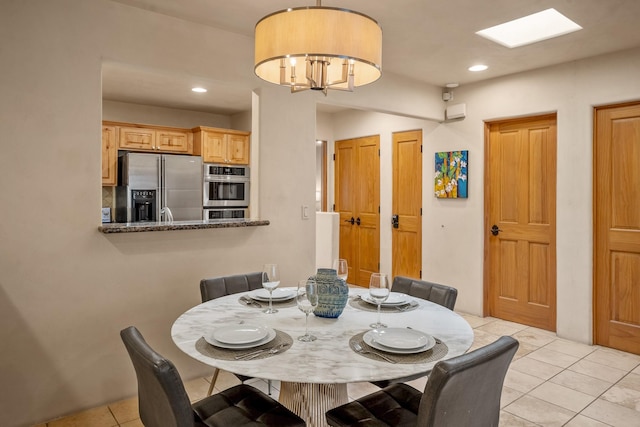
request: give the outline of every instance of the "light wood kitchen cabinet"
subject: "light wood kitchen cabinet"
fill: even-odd
[[[160,129],[149,127],[129,127],[123,126],[119,128],[119,139],[118,148],[124,150],[147,151],[166,153],[173,153],[192,154],[192,133],[188,131]]]
[[[117,141],[116,126],[102,126],[102,186],[115,186],[117,182]]]
[[[250,141],[249,132],[232,131],[221,129],[200,127],[193,129],[194,135],[194,154],[202,156],[203,162],[208,163],[236,164],[249,165]]]
[[[154,151],[156,144],[155,139],[156,135],[156,131],[152,129],[133,127],[119,127],[119,141],[118,146],[120,149],[145,150]]]
[[[192,142],[192,134],[189,132],[168,131],[160,130],[156,132],[156,146],[158,151],[169,152],[184,153],[191,154],[192,150],[191,148]]]

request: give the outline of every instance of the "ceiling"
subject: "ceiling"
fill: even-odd
[[[467,84],[506,75],[640,46],[638,23],[640,16],[640,0],[393,0],[324,0],[322,6],[351,9],[368,15],[379,22],[383,31],[383,77],[388,73],[441,87],[448,83]],[[191,83],[186,76],[161,70],[150,70],[132,64],[106,63],[103,68],[103,97],[107,99],[223,114],[246,111],[251,108],[251,91],[255,84],[255,79],[247,79],[246,84],[228,85],[214,81],[202,83],[216,86],[215,100],[184,91]],[[116,2],[253,37],[255,23],[265,15],[290,7],[315,6],[315,1],[287,0],[111,0]],[[476,31],[552,7],[577,23],[584,29],[561,37],[518,48],[509,49],[476,35]],[[490,69],[477,73],[468,72],[468,66],[484,62]],[[331,103],[330,91],[326,102]]]

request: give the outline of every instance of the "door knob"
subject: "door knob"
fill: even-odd
[[[491,232],[493,236],[497,236],[501,230],[498,226],[494,224],[491,229]]]
[[[345,220],[345,222],[349,222],[353,225],[355,222],[354,218],[352,216],[350,220],[349,219]]]
[[[399,215],[392,215],[392,224],[393,228],[399,228]]]
[[[361,221],[359,217],[356,219],[356,224],[359,226],[361,223]]]

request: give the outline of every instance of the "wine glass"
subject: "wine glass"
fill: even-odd
[[[370,297],[377,305],[377,311],[378,315],[377,322],[369,325],[373,328],[384,328],[388,326],[381,323],[380,315],[381,305],[384,301],[386,301],[390,293],[390,289],[389,282],[386,275],[381,273],[372,273],[370,278],[369,293]]]
[[[338,277],[346,282],[348,275],[348,271],[347,260],[345,259],[337,259],[333,261],[333,269],[335,269]]]
[[[308,318],[310,313],[314,311],[318,304],[318,291],[316,282],[312,278],[307,280],[302,280],[298,283],[298,287],[296,297],[297,306],[305,315],[305,334],[296,338],[301,341],[306,342],[316,341],[316,337],[308,333]]]
[[[262,282],[263,288],[267,289],[269,293],[269,305],[267,309],[263,310],[264,313],[271,314],[279,312],[277,309],[273,309],[272,304],[272,294],[273,290],[279,286],[280,282],[280,276],[279,269],[277,264],[263,264],[263,278]]]

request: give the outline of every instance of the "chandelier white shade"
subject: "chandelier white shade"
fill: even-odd
[[[257,76],[269,82],[290,87],[292,92],[309,89],[323,91],[326,95],[327,89],[334,89],[352,91],[354,87],[365,85],[376,81],[381,75],[382,39],[382,30],[376,21],[360,13],[344,9],[316,6],[289,9],[273,13],[261,19],[255,26],[255,72]]]

